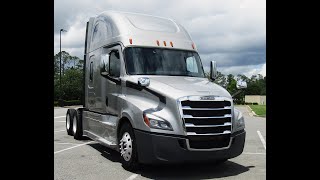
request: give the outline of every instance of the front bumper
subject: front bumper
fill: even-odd
[[[186,141],[186,138],[182,136],[180,137],[161,134],[156,134],[135,129],[134,132],[135,134],[138,153],[138,158],[140,163],[148,164],[165,163],[174,163],[192,161],[212,161],[222,159],[228,159],[233,158],[240,155],[243,151],[245,140],[246,133],[244,130],[235,133],[231,135],[232,139],[231,145],[228,149],[207,151],[193,151],[189,150],[183,146],[181,142]]]

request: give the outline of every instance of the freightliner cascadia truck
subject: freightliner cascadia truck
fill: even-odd
[[[198,161],[222,162],[240,155],[243,151],[246,134],[244,120],[242,113],[234,108],[232,97],[226,89],[214,83],[217,73],[215,60],[210,62],[210,81],[205,75],[202,63],[195,44],[183,26],[171,19],[135,13],[106,11],[95,17],[91,17],[87,23],[86,30],[84,60],[83,107],[76,109],[68,109],[66,117],[66,125],[67,133],[77,139],[87,137],[107,147],[118,151],[122,165],[125,169],[132,170],[137,168],[140,163],[146,164],[165,163],[194,162]],[[246,83],[240,82],[236,85],[238,89],[246,88]]]

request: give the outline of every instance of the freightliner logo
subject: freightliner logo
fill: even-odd
[[[200,100],[215,100],[215,97],[213,96],[204,96],[200,97]]]

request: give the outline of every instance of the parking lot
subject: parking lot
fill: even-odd
[[[223,164],[218,166],[211,164],[190,164],[168,165],[157,166],[145,165],[140,168],[140,170],[134,173],[123,169],[119,160],[119,153],[109,149],[95,142],[88,139],[79,141],[68,135],[65,128],[65,117],[67,108],[54,108],[54,178],[59,180],[82,179],[117,179],[121,180],[158,179],[213,179],[217,178],[226,179],[266,179],[266,118],[254,117],[246,106],[236,106],[243,114],[245,118],[247,135],[244,151],[240,156],[229,160]]]

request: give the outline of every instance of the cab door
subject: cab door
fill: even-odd
[[[121,63],[122,55],[121,46],[119,45],[115,45],[115,46],[104,48],[104,53],[107,53],[109,57],[109,64],[110,62],[109,71],[110,71],[109,75],[105,76],[105,80],[104,85],[102,93],[102,97],[104,97],[105,102],[104,104],[106,112],[107,113],[114,116],[119,116],[119,102],[118,98],[121,93],[121,82],[120,75]]]
[[[120,80],[121,72],[120,74],[121,65],[122,53],[120,45],[103,48],[102,56],[105,56],[109,58],[109,75],[103,75],[101,81],[101,86],[100,97],[104,100],[103,107],[105,115],[101,119],[101,127],[99,135],[109,142],[116,143],[116,125],[120,115],[120,103],[119,97],[122,91],[121,84],[121,78]]]
[[[93,54],[91,57],[90,55],[89,64],[89,73],[88,75],[89,77],[87,89],[88,94],[87,98],[88,96],[88,106],[89,110],[91,110],[95,108],[95,96],[94,79],[94,66],[95,60],[94,62],[95,57]]]

